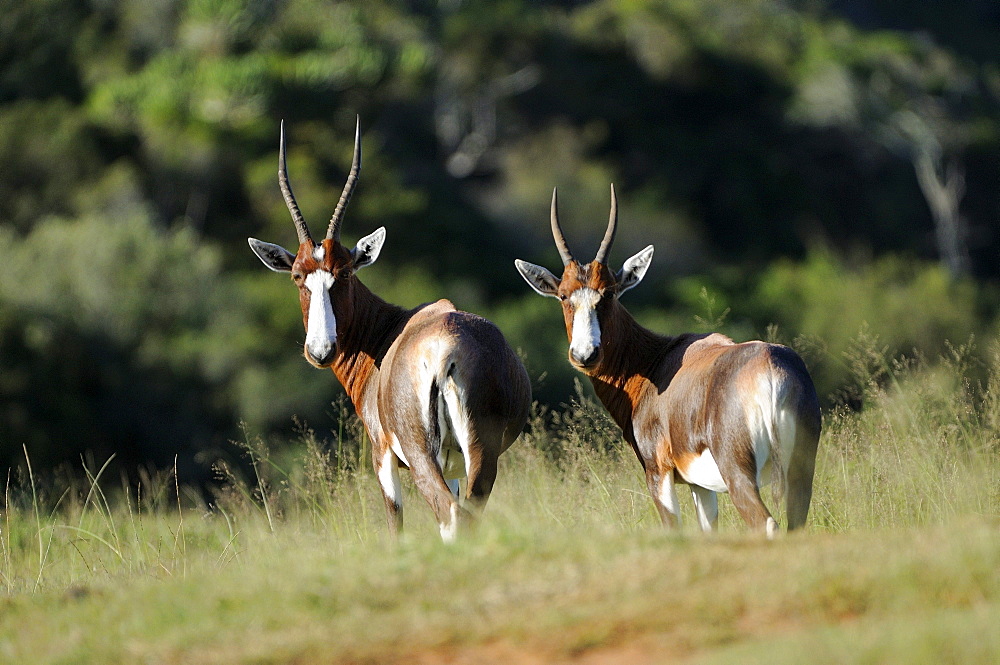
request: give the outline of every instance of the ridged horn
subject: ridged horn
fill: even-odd
[[[558,218],[558,212],[557,189],[553,188],[550,216],[552,234],[557,248],[564,265],[568,265],[574,259],[562,232]]]
[[[606,264],[606,260],[614,240],[617,226],[617,201],[615,189],[613,184],[611,184],[611,207],[609,220],[609,224],[604,237],[596,255],[594,261],[601,264]]]
[[[312,242],[310,233],[303,216],[298,207],[288,179],[286,157],[286,143],[283,119],[280,126],[279,161],[278,177],[281,191],[296,228],[299,243]]]
[[[346,207],[356,186],[361,166],[360,117],[357,121],[352,166],[340,199],[331,218],[326,237],[328,239],[340,240],[340,232]]]

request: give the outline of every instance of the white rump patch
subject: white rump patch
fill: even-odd
[[[449,465],[444,468],[446,478],[467,477],[470,463],[470,441],[472,437],[472,428],[468,414],[463,406],[462,390],[457,384],[453,377],[448,377],[441,387],[441,393],[447,409],[447,421],[449,422],[452,434],[462,452],[461,465]]]
[[[431,423],[427,421],[431,413],[429,401],[431,382],[438,382],[438,403],[434,410],[438,417],[437,427],[441,437],[437,458],[438,464],[446,481],[467,477],[469,462],[469,443],[471,436],[471,425],[468,415],[463,407],[463,391],[451,376],[441,376],[450,362],[451,342],[435,339],[425,343],[417,359],[418,363],[419,384],[418,395],[421,402],[421,415],[425,429],[430,429]]]
[[[310,292],[310,302],[307,321],[307,329],[305,345],[311,356],[316,359],[323,359],[328,357],[332,352],[336,344],[336,321],[332,308],[330,290],[335,282],[332,274],[325,270],[316,270],[305,277],[305,284]]]
[[[425,341],[420,345],[418,354],[412,359],[416,362],[417,384],[416,392],[420,403],[420,414],[425,430],[429,432],[431,424],[428,420],[431,412],[429,400],[430,396],[430,386],[438,379],[438,375],[445,360],[444,356],[447,348],[443,341],[434,337]],[[439,420],[438,424],[443,438],[446,433],[446,425],[439,391],[439,402],[435,410]]]
[[[570,351],[575,358],[588,359],[601,343],[601,334],[596,309],[601,297],[600,293],[590,288],[582,288],[575,291],[570,295],[569,299],[574,308],[574,314],[570,345]]]
[[[748,409],[748,428],[753,443],[756,465],[758,487],[768,486],[772,480],[773,453],[775,449],[781,465],[782,477],[786,477],[791,454],[795,444],[796,428],[796,421],[793,413],[781,405],[782,398],[780,386],[775,386],[769,375],[765,374],[759,378],[756,392]]]
[[[688,483],[699,486],[714,492],[728,492],[728,489],[722,477],[716,462],[710,450],[706,448],[703,452],[689,463],[686,469],[678,469],[682,476]]]

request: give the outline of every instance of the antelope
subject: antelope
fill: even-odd
[[[652,260],[652,244],[628,259],[617,273],[612,273],[606,261],[617,229],[617,198],[612,184],[610,221],[595,258],[589,263],[578,262],[571,253],[559,224],[557,192],[553,191],[550,214],[551,231],[564,266],[561,278],[540,266],[516,259],[516,268],[535,292],[561,300],[569,346],[569,363],[589,377],[596,394],[619,427],[643,466],[647,486],[663,525],[673,527],[680,525],[676,483],[689,484],[699,524],[705,532],[717,527],[719,492],[728,492],[740,516],[750,528],[773,539],[779,527],[760,497],[760,489],[773,474],[785,496],[787,529],[797,529],[805,523],[811,499],[814,468],[821,421],[816,391],[801,357],[785,346],[757,341],[738,343],[719,333],[661,336],[639,325],[618,299],[642,280]]]
[[[360,281],[355,273],[376,261],[387,235],[384,226],[359,240],[353,250],[342,244],[340,235],[345,210],[358,180],[361,164],[360,124],[356,127],[352,168],[323,240],[315,242],[296,203],[287,175],[284,126],[282,122],[279,149],[279,186],[297,231],[299,246],[295,255],[280,246],[249,237],[250,247],[270,270],[288,273],[297,287],[305,331],[304,357],[315,368],[330,368],[345,389],[372,442],[372,462],[383,495],[390,534],[394,540],[402,527],[402,498],[398,468],[408,465],[417,488],[434,512],[442,539],[448,542],[485,507],[496,478],[499,455],[511,445],[526,423],[530,406],[530,385],[526,370],[497,327],[480,316],[458,310],[445,298],[410,310],[383,301]],[[465,497],[459,502],[459,478],[467,478]]]

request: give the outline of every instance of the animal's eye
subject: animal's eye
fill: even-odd
[[[562,293],[561,292],[558,296],[560,300],[565,301],[569,298],[568,297],[566,294]]]
[[[298,272],[294,272],[292,275],[293,280],[297,282],[302,281],[303,277],[302,273]]]

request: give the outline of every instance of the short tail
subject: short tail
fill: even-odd
[[[769,453],[771,472],[772,497],[775,505],[781,505],[784,501],[787,489],[788,454],[794,446],[796,425],[794,414],[790,412],[787,404],[790,390],[787,380],[780,373],[777,377],[772,370],[771,391],[771,399],[772,407],[770,417],[766,419],[768,434]]]
[[[786,375],[778,388],[774,429],[777,439],[772,446],[776,454],[774,472],[775,479],[780,478],[780,486],[774,486],[781,492],[775,497],[779,504],[783,500],[786,509],[787,529],[792,530],[802,527],[805,523],[811,502],[815,460],[821,423],[818,401],[811,379],[808,374],[804,376]]]
[[[465,477],[469,475],[467,452],[469,434],[467,418],[465,416],[454,378],[455,362],[449,360],[444,371],[432,380],[428,404],[428,422],[430,429],[428,437],[433,453],[441,462],[442,472],[445,478],[451,480]]]

